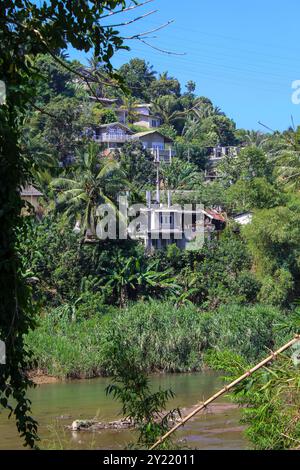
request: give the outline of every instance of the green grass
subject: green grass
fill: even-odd
[[[137,302],[125,309],[105,308],[102,314],[98,314],[88,319],[72,321],[67,309],[54,309],[40,320],[38,328],[28,334],[26,341],[34,355],[35,367],[48,374],[63,377],[89,377],[111,374],[114,366],[111,360],[111,349],[114,344],[114,332],[120,332],[126,343],[126,347],[131,348],[137,360],[147,372],[161,371],[166,372],[179,372],[198,371],[203,368],[203,355],[208,349],[223,350],[228,349],[242,355],[248,360],[254,360],[264,355],[267,349],[273,347],[277,336],[277,325],[283,321],[285,315],[273,307],[258,305],[254,306],[226,305],[213,312],[206,313],[200,312],[193,304],[176,309],[171,302]]]

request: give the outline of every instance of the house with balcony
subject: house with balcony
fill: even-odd
[[[165,136],[157,130],[150,130],[148,131],[136,133],[132,136],[132,140],[138,140],[142,143],[144,148],[149,150],[153,155],[155,163],[171,163],[172,159],[175,155],[175,151],[172,145],[174,140],[166,136]]]
[[[142,103],[132,107],[132,110],[136,116],[136,120],[133,123],[134,125],[147,128],[158,128],[162,123],[161,118],[158,116],[153,114],[151,110],[152,105],[148,103]],[[117,116],[120,123],[125,124],[127,123],[128,112],[122,103],[121,99],[113,98],[98,97],[96,98],[91,96],[90,99],[99,103],[103,106],[114,111]]]
[[[206,210],[202,207],[193,205],[183,207],[179,205],[172,205],[171,200],[171,192],[168,191],[167,203],[161,203],[160,198],[159,191],[157,191],[155,201],[151,202],[151,192],[147,191],[146,199],[147,201],[147,206],[141,209],[141,213],[143,222],[139,228],[139,238],[143,239],[145,247],[149,252],[158,249],[163,249],[174,243],[179,249],[193,249],[201,248],[205,239],[212,239],[212,233],[218,234],[226,227],[226,220],[223,215],[214,210]]]
[[[103,144],[104,147],[109,150],[114,150],[119,148],[123,146],[125,142],[131,141],[134,132],[125,125],[119,122],[115,122],[108,124],[104,124],[94,127],[93,132],[93,139],[100,144]]]
[[[216,146],[214,147],[207,147],[208,156],[209,164],[209,168],[205,172],[205,177],[206,181],[213,181],[218,178],[221,178],[221,175],[218,173],[217,168],[218,164],[226,157],[232,158],[236,158],[240,151],[240,147],[232,146]]]
[[[133,109],[137,117],[135,122],[134,123],[135,125],[147,128],[156,128],[160,126],[162,122],[159,116],[155,115],[151,112],[151,109],[152,105],[147,103],[143,103],[136,105]]]
[[[113,151],[122,147],[126,142],[139,140],[141,142],[144,148],[149,150],[153,154],[154,162],[159,163],[165,162],[166,163],[170,163],[172,159],[175,155],[175,151],[172,147],[173,140],[170,138],[165,136],[156,130],[135,133],[125,125],[116,121],[115,123],[105,124],[99,126],[95,126],[93,130],[93,139],[100,144],[102,144],[107,151]]]

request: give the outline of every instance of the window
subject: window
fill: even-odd
[[[157,142],[153,142],[152,144],[152,148],[155,149],[164,150],[164,144],[162,143]]]
[[[217,158],[221,158],[222,156],[222,149],[221,148],[217,148],[216,151],[216,156]]]
[[[173,214],[160,214],[160,224],[162,225],[171,226],[173,222]]]

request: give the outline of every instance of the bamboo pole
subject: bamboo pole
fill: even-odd
[[[183,420],[178,423],[151,446],[149,450],[153,450],[154,449],[163,442],[173,433],[180,427],[184,425],[188,421],[195,415],[199,412],[207,407],[211,403],[234,387],[236,385],[251,375],[256,371],[265,365],[269,362],[273,360],[280,354],[287,349],[300,340],[300,334],[296,334],[294,338],[277,350],[278,351],[273,352],[267,357],[259,363],[239,377],[213,395],[200,405],[183,419]]]

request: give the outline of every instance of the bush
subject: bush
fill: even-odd
[[[211,318],[210,325],[210,332],[209,336],[210,346],[220,351],[228,349],[250,361],[254,361],[267,354],[267,348],[274,349],[275,340],[278,335],[276,331],[279,324],[283,322],[285,317],[280,310],[274,307],[263,305],[248,306],[234,305],[225,305],[220,307]]]
[[[294,354],[290,357],[292,351],[287,351],[266,367],[261,368],[255,373],[238,384],[231,392],[233,400],[243,406],[242,415],[242,423],[248,425],[245,433],[255,449],[266,450],[296,449],[299,442],[300,434],[299,408],[300,404],[300,378],[299,361],[295,360],[299,353],[296,346]],[[206,359],[213,368],[225,371],[228,375],[227,380],[232,381],[242,374],[245,370],[249,370],[251,366],[237,354],[230,351],[224,351],[217,353],[212,352],[206,355]]]
[[[36,330],[30,332],[26,339],[27,343],[32,349],[34,356],[34,364],[38,369],[47,374],[68,378],[87,378],[101,375],[105,375],[105,370],[102,365],[104,362],[104,355],[102,345],[102,322],[100,318],[96,316],[94,318],[80,322],[74,322],[66,315],[59,318],[57,314],[59,309],[55,309],[52,313],[41,320],[40,325]]]
[[[128,348],[137,343],[138,349],[139,361],[144,364],[145,370],[150,371],[160,370],[166,372],[177,372],[201,370],[202,364],[202,351],[208,346],[208,332],[207,327],[210,315],[201,313],[192,305],[181,307],[176,309],[172,303],[154,301],[145,303],[141,302],[134,304],[128,308],[117,313],[112,319],[111,328],[121,332],[127,339]]]
[[[215,312],[201,312],[191,304],[177,308],[170,302],[151,301],[147,302],[137,302],[124,309],[118,309],[100,304],[92,318],[87,318],[87,309],[97,300],[92,295],[87,303],[67,304],[62,307],[54,309],[40,320],[40,326],[28,335],[26,340],[34,354],[35,366],[46,373],[63,377],[89,377],[101,375],[109,375],[115,372],[110,350],[114,347],[111,330],[122,337],[127,350],[131,351],[137,364],[141,364],[145,372],[163,371],[168,372],[181,372],[200,371],[203,366],[203,353],[209,349],[216,351],[230,350],[242,355],[247,361],[256,360],[266,353],[266,348],[273,348],[277,336],[276,325],[284,322],[284,316],[275,308],[262,305],[250,307],[235,305],[222,306]]]

